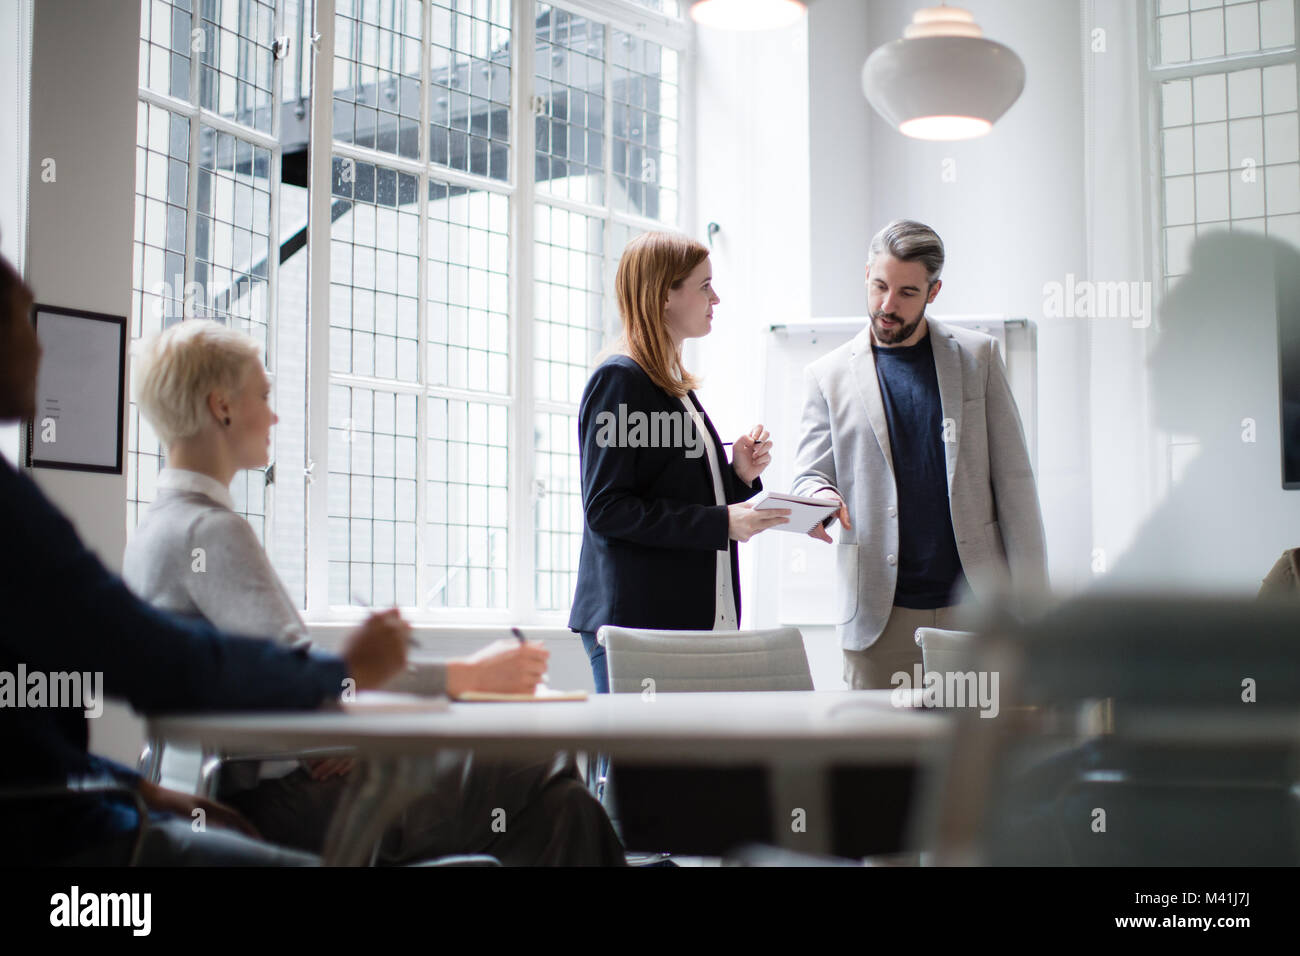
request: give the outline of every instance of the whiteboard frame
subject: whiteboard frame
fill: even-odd
[[[39,457],[34,452],[34,438],[43,405],[38,376],[36,418],[27,423],[26,460],[27,467],[79,471],[119,475],[123,473],[123,432],[125,389],[125,367],[127,324],[127,317],[38,303],[33,307],[32,320],[39,339],[39,321],[43,313],[117,325],[118,343],[116,351],[116,395],[104,394],[95,406],[103,410],[104,424],[108,425],[109,410],[113,416],[113,428],[116,435],[114,461],[83,461],[52,460]],[[42,343],[43,355],[41,363],[44,369],[59,361],[61,357]]]

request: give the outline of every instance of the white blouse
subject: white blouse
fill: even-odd
[[[738,620],[729,550],[729,546],[716,552],[715,620],[712,630],[738,630]],[[690,401],[688,396],[682,396],[680,400],[692,419],[698,434],[702,436],[713,484],[716,504],[727,506],[717,451],[701,414]]]

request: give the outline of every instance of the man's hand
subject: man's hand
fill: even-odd
[[[849,516],[847,506],[840,495],[836,492],[829,489],[824,489],[815,493],[812,497],[823,497],[840,502],[840,507],[833,517],[837,518],[845,527],[851,529],[852,525]],[[828,543],[834,543],[824,523],[818,522],[808,535]]]
[[[494,642],[467,658],[447,662],[447,688],[449,696],[457,697],[469,690],[499,693],[532,694],[545,674],[550,652],[539,642],[530,641],[522,644],[512,638]]]
[[[404,668],[406,662],[408,645],[411,640],[411,629],[395,608],[372,615],[346,639],[342,654],[350,676],[354,679],[358,690],[379,688]]]
[[[732,459],[733,469],[746,485],[750,485],[770,465],[772,441],[767,430],[760,423],[733,443]]]
[[[145,803],[150,809],[172,814],[183,819],[194,820],[193,810],[203,810],[204,826],[214,826],[239,832],[256,839],[261,839],[261,835],[251,823],[235,810],[227,806],[205,798],[163,788],[146,780],[140,780],[138,788]]]

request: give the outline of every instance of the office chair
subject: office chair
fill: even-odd
[[[670,631],[604,626],[596,636],[605,645],[611,692],[644,694],[733,691],[808,691],[814,688],[801,633],[796,627],[751,631]],[[645,845],[708,856],[719,856],[740,841],[771,832],[770,795],[764,768],[736,767],[710,768],[707,798],[694,811],[682,809],[684,800],[703,792],[698,784],[702,771],[696,767],[623,765],[615,775],[606,770],[597,793],[627,846]],[[662,795],[673,792],[674,819],[666,819]]]
[[[221,773],[233,769],[246,772],[263,762],[311,759],[349,755],[354,751],[337,749],[318,749],[233,756],[204,748],[195,793],[210,799],[219,799],[221,787]],[[419,867],[462,867],[501,866],[500,861],[488,854],[455,854],[421,861],[408,865]],[[157,737],[149,737],[144,744],[138,766],[140,774],[154,783],[159,782],[165,742]],[[371,850],[370,865],[374,866],[378,859],[382,835]]]
[[[1300,861],[1300,810],[1296,787],[1300,746],[1300,668],[1296,668],[1300,607],[1274,602],[1198,596],[1158,595],[1137,597],[1091,596],[1072,601],[1030,622],[991,618],[974,642],[975,668],[1000,674],[1000,716],[987,720],[971,709],[958,713],[947,757],[932,775],[928,797],[915,825],[915,839],[939,864],[1088,865],[1294,865]],[[1111,720],[1103,732],[1079,727],[1080,704],[1111,700]]]
[[[71,780],[64,786],[42,785],[7,788],[0,788],[0,807],[9,806],[4,812],[12,812],[12,805],[38,801],[44,804],[112,795],[127,797],[135,804],[138,819],[131,851],[127,865],[132,866],[137,864],[144,840],[145,830],[149,816],[148,808],[139,790],[114,781],[105,780],[101,777]]]

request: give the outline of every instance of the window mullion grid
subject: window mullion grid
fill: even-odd
[[[608,263],[612,254],[612,232],[610,218],[613,210],[614,178],[612,159],[613,151],[612,145],[614,102],[613,94],[614,86],[612,59],[615,26],[606,20],[604,28],[603,85],[604,108],[602,114],[602,163],[604,172],[603,209],[599,214],[605,221],[603,251],[602,274],[608,274]]]
[[[329,615],[329,540],[328,487],[329,475],[330,305],[330,259],[332,188],[334,40],[334,0],[316,0],[314,33],[320,36],[313,53],[309,141],[308,324],[308,432],[307,453],[313,479],[308,488],[307,615],[309,620],[326,620]]]
[[[686,15],[676,18],[662,12],[616,0],[545,0],[548,4],[565,10],[571,14],[604,24],[607,29],[616,28],[637,37],[651,40],[659,44],[682,50],[692,34],[692,27]],[[689,5],[692,0],[682,0],[683,4]]]
[[[697,198],[694,175],[696,154],[695,149],[694,124],[696,116],[696,100],[694,78],[695,52],[695,34],[691,33],[689,44],[677,49],[678,65],[677,85],[678,105],[678,192],[679,196],[676,227],[692,235],[699,227]]]
[[[284,61],[273,52],[271,66],[271,135],[275,142],[269,153],[268,171],[269,187],[268,232],[266,274],[266,365],[273,375],[277,372],[278,306],[278,268],[280,256],[280,213],[282,155],[281,142],[281,85]],[[272,484],[268,483],[264,472],[262,489],[263,511],[263,540],[268,554],[274,553],[275,503],[276,494]],[[275,7],[272,35],[277,37],[283,27],[283,2],[276,2]],[[254,152],[250,179],[255,182],[256,156]],[[269,466],[274,467],[274,457]]]
[[[173,294],[180,297],[182,304],[182,318],[186,317],[184,311],[185,289],[194,279],[195,272],[197,223],[197,191],[200,151],[200,109],[201,52],[194,50],[192,40],[190,46],[190,98],[182,114],[186,116],[189,127],[186,209],[187,217],[185,248],[185,271],[181,289],[173,290]],[[208,296],[206,286],[203,291],[205,307]],[[169,283],[175,277],[166,277]]]
[[[420,123],[417,136],[421,173],[417,179],[418,264],[417,279],[417,380],[421,386],[417,394],[416,420],[416,566],[415,571],[416,607],[421,613],[429,610],[427,603],[429,580],[427,565],[427,492],[428,470],[427,416],[429,371],[427,365],[428,345],[427,341],[428,209],[428,195],[431,169],[428,154],[432,28],[432,3],[423,1],[421,8],[422,28],[420,75]]]
[[[511,408],[508,447],[510,477],[508,493],[509,516],[508,603],[513,619],[531,622],[537,618],[535,521],[536,477],[537,473],[534,434],[534,368],[533,357],[534,281],[535,125],[533,108],[536,0],[512,0],[512,49],[514,53],[511,114],[515,129],[511,138],[513,194],[511,204],[510,293],[514,306],[510,311]]]

